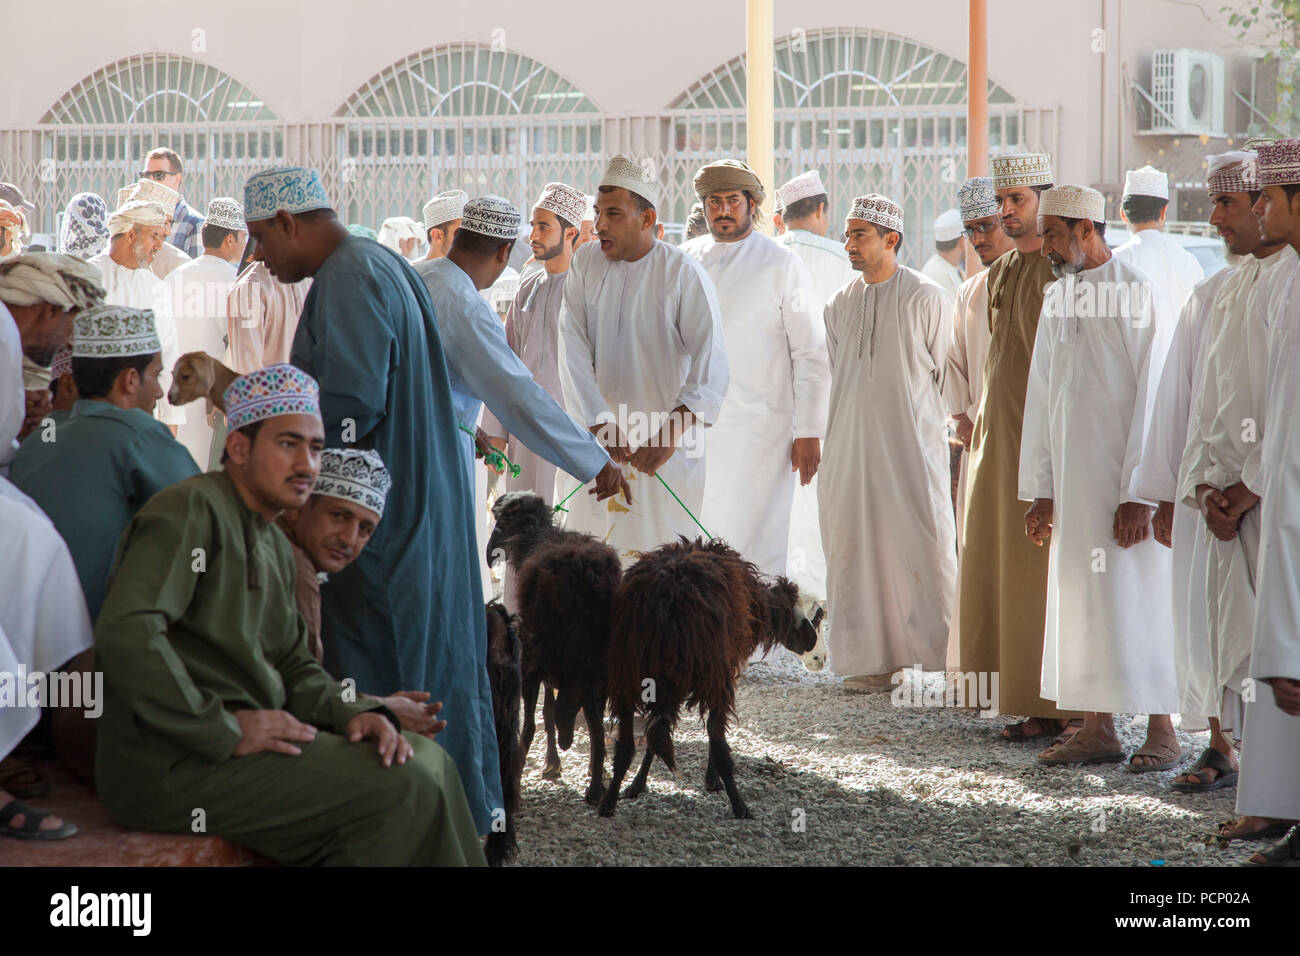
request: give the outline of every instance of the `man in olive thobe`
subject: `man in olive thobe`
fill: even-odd
[[[310,494],[324,444],[317,383],[292,365],[273,365],[237,380],[226,393],[228,429],[223,470],[196,476],[159,492],[139,511],[124,533],[96,631],[96,652],[106,678],[104,711],[98,736],[96,778],[100,795],[113,818],[133,829],[217,834],[283,863],[360,865],[478,864],[485,862],[455,764],[435,742],[399,730],[391,711],[329,677],[307,648],[305,625],[294,607],[294,565],[289,543],[273,523],[284,509],[302,506]]]

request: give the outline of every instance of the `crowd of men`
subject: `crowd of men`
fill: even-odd
[[[159,147],[113,205],[87,192],[69,202],[57,252],[21,252],[22,196],[0,199],[0,516],[7,540],[0,571],[16,588],[0,610],[0,672],[104,676],[102,720],[51,705],[48,729],[65,763],[91,774],[109,813],[129,828],[188,833],[198,807],[208,830],[285,863],[483,863],[479,838],[501,823],[502,803],[485,636],[487,486],[509,461],[502,487],[541,494],[570,526],[610,542],[625,561],[678,536],[722,536],[765,573],[790,576],[829,609],[829,663],[851,692],[889,691],[902,668],[996,675],[1007,741],[1043,740],[1042,764],[1079,766],[1124,761],[1134,774],[1175,769],[1184,759],[1172,722],[1210,732],[1208,747],[1169,786],[1190,793],[1237,785],[1239,817],[1222,828],[1223,839],[1284,839],[1252,861],[1296,864],[1300,809],[1300,502],[1286,408],[1297,390],[1300,140],[1281,140],[1207,158],[1214,224],[1233,260],[1211,278],[1165,232],[1168,177],[1149,167],[1129,173],[1121,206],[1134,238],[1112,252],[1105,239],[1106,199],[1093,188],[1055,184],[1048,155],[994,155],[991,176],[968,179],[934,225],[935,250],[920,271],[898,260],[911,227],[893,198],[861,195],[840,219],[816,170],[776,190],[777,236],[760,231],[767,188],[743,161],[718,160],[695,174],[696,205],[681,246],[664,242],[656,176],[624,155],[612,157],[594,191],[551,182],[524,215],[505,198],[445,191],[424,204],[423,220],[387,219],[377,241],[341,223],[315,170],[281,166],[252,175],[241,199],[214,198],[201,217],[184,202],[182,157]],[[27,839],[66,839],[76,824],[29,805],[47,786],[31,768],[0,766],[0,834]],[[8,756],[37,723],[42,708],[0,704],[0,757]],[[1113,714],[1148,715],[1146,743],[1126,756]],[[512,276],[508,260],[527,223],[531,259]],[[954,510],[950,446],[963,449]],[[985,269],[963,276],[966,241]]]

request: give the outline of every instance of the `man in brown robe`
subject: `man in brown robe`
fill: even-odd
[[[1054,278],[1037,233],[1038,195],[1053,183],[1049,156],[1031,152],[992,158],[994,187],[1003,229],[1016,245],[990,266],[987,281],[991,338],[984,373],[984,388],[971,439],[960,579],[960,659],[963,672],[998,673],[997,710],[1029,718],[1003,728],[1005,739],[1022,740],[1061,734],[1065,720],[1074,717],[1040,696],[1049,551],[1031,544],[1024,535],[1025,506],[1018,497],[1020,445],[1027,381],[1044,289]]]

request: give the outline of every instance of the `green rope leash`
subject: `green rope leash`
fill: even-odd
[[[506,456],[504,452],[489,446],[489,451],[485,453],[484,460],[487,465],[500,471],[508,468],[510,477],[518,477],[521,471],[521,466],[515,464]],[[460,424],[459,428],[476,441],[476,434]]]
[[[674,499],[683,509],[709,540],[713,540],[713,537],[685,504],[670,487],[660,474],[656,472],[655,476]],[[557,512],[561,511],[568,512],[564,505],[574,494],[589,482],[584,482],[572,490],[559,504],[555,505],[553,510]]]

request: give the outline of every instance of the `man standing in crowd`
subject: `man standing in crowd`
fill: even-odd
[[[712,453],[706,479],[702,521],[710,533],[722,537],[764,573],[788,576],[790,516],[797,472],[799,484],[807,485],[819,470],[830,382],[823,324],[814,311],[816,298],[807,269],[796,254],[754,229],[754,219],[766,193],[756,175],[742,161],[724,160],[704,166],[694,177],[695,190],[703,204],[710,232],[680,247],[702,265],[713,281],[721,308],[730,375],[727,396],[709,438]]]
[[[828,569],[831,664],[837,674],[848,675],[844,687],[856,693],[889,690],[893,671],[918,664],[924,670],[943,670],[956,578],[955,536],[941,388],[952,319],[938,285],[896,261],[905,226],[900,205],[876,194],[855,198],[846,223],[846,252],[861,277],[838,292],[826,306],[825,319],[831,374],[830,408],[820,490],[820,521]]]
[[[567,409],[601,441],[616,464],[628,463],[646,479],[630,474],[632,505],[613,499],[597,502],[594,495],[577,494],[568,499],[569,526],[609,541],[626,564],[638,553],[685,535],[695,538],[701,531],[696,523],[703,501],[706,464],[704,426],[716,421],[730,379],[715,287],[702,267],[683,251],[653,238],[660,184],[650,173],[621,154],[608,163],[597,195],[597,243],[578,248],[565,285],[561,311],[560,374]]]

